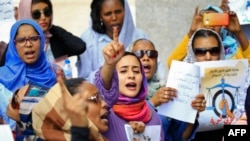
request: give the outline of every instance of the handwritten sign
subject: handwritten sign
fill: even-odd
[[[13,20],[14,18],[14,10],[13,1],[11,0],[1,0],[0,3],[0,22],[3,21],[9,20]]]
[[[163,104],[159,106],[158,113],[172,118],[191,123],[194,123],[197,112],[197,111],[192,108],[191,106],[191,102],[198,93],[199,95],[200,75],[200,71],[199,66],[197,66],[193,64],[188,63],[174,60],[171,65],[170,72],[169,70],[168,78],[166,86],[171,87],[177,89],[177,93],[178,97],[173,101],[169,101],[168,103]]]

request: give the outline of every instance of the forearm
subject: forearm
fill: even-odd
[[[236,33],[235,34],[236,37],[238,41],[239,42],[242,49],[242,51],[244,51],[248,48],[249,44],[249,42],[246,36],[242,30]]]
[[[103,80],[105,89],[108,89],[106,90],[110,89],[111,85],[112,78],[114,69],[115,69],[115,65],[114,64],[110,65],[105,62],[101,70],[101,76]]]
[[[168,68],[170,68],[172,60],[177,60],[182,61],[185,57],[187,53],[187,48],[189,39],[188,35],[185,35],[185,36],[175,49],[172,51],[167,61]]]

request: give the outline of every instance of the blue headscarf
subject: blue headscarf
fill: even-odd
[[[49,87],[53,86],[56,82],[56,76],[54,72],[51,67],[50,63],[46,61],[46,59],[44,51],[44,35],[42,30],[39,24],[36,22],[30,19],[23,19],[25,20],[20,20],[18,21],[12,26],[10,35],[10,39],[6,55],[6,61],[4,66],[0,68],[1,75],[0,76],[0,83],[2,83],[5,87],[13,92],[14,91],[19,88],[20,88],[29,82],[34,82],[39,83],[45,86]],[[22,24],[26,24],[30,25],[37,31],[41,38],[40,39],[40,49],[39,56],[35,63],[31,64],[26,64],[26,63],[22,61],[17,52],[16,46],[14,40],[16,35],[19,28]]]

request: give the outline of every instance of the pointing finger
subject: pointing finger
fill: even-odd
[[[65,104],[69,102],[67,101],[69,101],[73,98],[72,97],[66,87],[63,79],[61,75],[60,74],[57,78],[57,82],[59,83],[61,89],[61,93],[63,98],[63,100]]]
[[[113,41],[118,44],[119,42],[118,28],[117,27],[113,27]]]

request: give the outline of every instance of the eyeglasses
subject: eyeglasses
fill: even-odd
[[[194,54],[197,56],[205,56],[208,51],[212,56],[216,56],[220,54],[220,47],[213,47],[208,49],[204,48],[194,48]]]
[[[25,38],[27,37],[20,37],[15,39],[14,41],[15,43],[20,45],[21,46],[25,46],[28,40],[30,43],[34,43],[38,41],[39,39],[40,41],[40,35],[34,35],[36,36],[32,36]]]
[[[18,93],[20,89],[17,89],[14,93],[12,97],[11,104],[11,105],[13,108],[14,109],[19,109],[20,107],[20,102],[18,101],[19,97],[18,99]]]
[[[49,8],[47,7],[42,10],[36,10],[32,11],[32,15],[31,13],[33,19],[38,20],[36,19],[40,19],[41,15],[42,14],[43,14],[47,17],[50,17],[52,14],[52,10]]]
[[[91,96],[87,98],[89,101],[92,101],[96,103],[101,103],[102,100],[104,100],[104,96],[98,93],[99,94],[94,95],[96,96]]]
[[[158,52],[155,50],[138,50],[133,53],[139,58],[142,58],[144,55],[145,54],[150,58],[157,58],[158,56]]]

